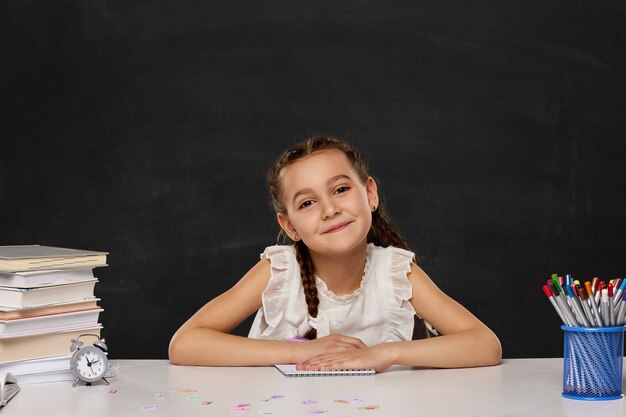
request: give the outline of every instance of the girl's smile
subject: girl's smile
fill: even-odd
[[[347,221],[349,222],[342,222],[337,224],[337,225],[329,227],[326,231],[322,232],[322,234],[333,233],[340,231],[344,229],[353,222]]]

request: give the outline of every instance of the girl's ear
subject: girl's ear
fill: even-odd
[[[369,176],[367,179],[365,184],[369,207],[373,211],[378,208],[379,204],[379,198],[377,190],[377,184],[373,177]]]
[[[294,240],[294,236],[295,236],[299,235],[286,215],[282,213],[277,213],[277,220],[281,228],[287,235],[290,239]]]

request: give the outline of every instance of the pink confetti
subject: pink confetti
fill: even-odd
[[[246,407],[232,407],[228,409],[228,412],[233,413],[241,413],[245,412],[250,411],[250,409]]]
[[[110,394],[114,394],[118,392],[118,389],[114,387],[111,387],[108,392]]]
[[[272,398],[270,399],[278,399],[285,398],[285,396],[283,395],[274,395],[270,397]]]
[[[319,401],[311,400],[304,400],[306,401],[302,401],[302,404],[306,405],[317,404],[318,402]]]
[[[235,407],[244,408],[249,407],[252,405],[250,404],[239,404]]]
[[[149,411],[156,410],[158,407],[158,405],[154,404],[145,404],[147,405],[143,405],[140,409],[142,411]]]

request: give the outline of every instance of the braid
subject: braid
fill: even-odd
[[[301,278],[304,291],[305,298],[307,305],[308,312],[311,317],[317,318],[319,301],[317,288],[314,274],[313,265],[307,246],[301,241],[295,242],[296,256],[300,269]],[[316,329],[311,329],[304,337],[311,340],[317,338],[317,333]]]
[[[368,242],[371,242],[378,246],[386,247],[388,246],[392,246],[408,250],[410,250],[409,246],[405,241],[400,234],[392,225],[381,203],[376,211],[372,212],[372,224],[368,236]]]

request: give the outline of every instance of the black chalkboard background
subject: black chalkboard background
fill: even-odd
[[[563,342],[558,319],[540,288],[552,272],[569,273],[582,280],[597,276],[606,280],[626,275],[625,255],[626,175],[626,8],[624,1],[282,1],[210,2],[204,1],[4,0],[0,5],[0,98],[2,119],[0,153],[0,245],[37,244],[109,251],[109,267],[97,269],[97,293],[105,310],[101,317],[112,358],[166,358],[170,336],[196,309],[240,279],[278,232],[265,190],[264,173],[283,148],[316,132],[349,139],[363,150],[396,224],[402,229],[432,279],[496,331],[503,343],[505,357],[561,356]],[[247,321],[235,333],[247,334]]]

